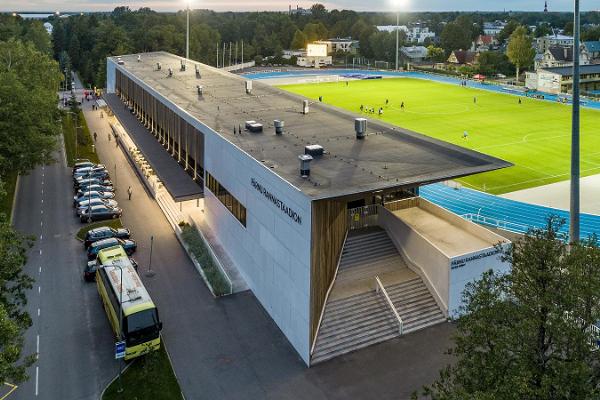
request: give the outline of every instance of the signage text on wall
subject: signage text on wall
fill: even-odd
[[[301,224],[302,220],[301,216],[286,204],[270,192],[262,185],[253,178],[251,178],[251,183],[253,187],[278,208],[291,219],[296,223]]]
[[[453,259],[451,262],[451,269],[455,269],[464,267],[467,263],[484,258],[490,257],[500,253],[500,250],[496,249],[492,249],[487,251],[467,256],[463,258],[457,259]]]

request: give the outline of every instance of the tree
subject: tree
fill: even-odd
[[[568,248],[558,233],[565,222],[550,218],[547,230],[532,230],[525,238],[514,243],[511,249],[503,254],[503,259],[512,264],[511,272],[503,275],[489,271],[478,281],[468,284],[463,294],[462,316],[458,320],[454,347],[450,351],[457,359],[456,363],[443,369],[437,382],[425,389],[425,394],[435,400],[481,399],[490,400],[549,399],[557,400],[598,398],[600,391],[598,384],[600,369],[600,352],[591,350],[596,338],[589,327],[600,319],[600,250],[593,239]]]
[[[323,23],[320,22],[316,23],[310,23],[306,24],[303,31],[306,36],[308,43],[314,42],[314,41],[322,39],[326,39],[328,34],[327,28],[325,27]]]
[[[497,74],[510,75],[514,74],[514,68],[510,62],[506,54],[500,52],[494,51],[488,51],[480,53],[479,59],[478,72],[485,75],[493,75]]]
[[[27,302],[26,291],[32,287],[33,280],[23,272],[23,266],[26,262],[26,252],[31,243],[29,239],[16,232],[5,219],[0,219],[0,382],[8,381],[18,383],[27,379],[26,368],[36,360],[34,355],[24,357],[22,353],[24,332],[31,326],[31,318],[24,309]]]
[[[294,36],[290,46],[291,49],[305,49],[306,47],[307,42],[307,38],[305,34],[301,31],[300,30],[296,30],[294,34]]]
[[[506,25],[500,32],[497,37],[498,43],[502,43],[509,38],[516,29],[520,26],[521,26],[519,22],[515,20],[510,20]]]
[[[430,45],[427,47],[428,51],[428,58],[435,62],[443,62],[446,60],[445,53],[443,48],[435,47],[434,45]]]
[[[455,22],[451,22],[446,25],[442,32],[441,37],[441,44],[447,54],[450,54],[452,51],[461,49],[466,50],[470,48],[472,43],[471,32],[470,30],[467,30],[462,26]]]
[[[310,8],[312,17],[320,20],[327,16],[327,11],[324,5],[319,3],[315,3],[317,4],[313,4]]]
[[[23,36],[23,40],[31,42],[35,46],[37,50],[45,54],[52,55],[52,45],[50,36],[40,21],[32,21],[27,27]]]
[[[520,26],[511,34],[507,50],[507,55],[510,60],[516,67],[516,76],[519,80],[520,70],[522,68],[527,68],[533,64],[535,56],[535,50],[532,45],[532,38],[529,36],[525,27]]]

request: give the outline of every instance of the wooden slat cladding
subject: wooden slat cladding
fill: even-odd
[[[146,124],[157,139],[194,179],[200,181],[204,179],[204,135],[183,119],[119,70],[116,70],[116,93],[133,107],[135,113],[141,117],[142,122]]]
[[[312,232],[311,255],[311,280],[310,341],[313,341],[327,292],[334,276],[347,228],[347,214],[346,203],[332,200],[321,200],[313,202],[312,209]]]

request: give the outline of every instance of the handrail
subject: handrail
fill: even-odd
[[[327,291],[321,311],[319,319],[311,347],[310,351],[310,355],[312,355],[314,351],[320,328],[324,314],[325,308],[326,305],[337,276],[342,257],[343,251],[347,238],[349,230],[347,230],[342,244],[335,272],[333,278]]]
[[[390,298],[379,277],[380,276],[375,276],[376,288],[376,292],[383,295],[385,300],[395,316],[399,326],[399,334],[402,335],[403,333],[403,322],[396,308]]]
[[[508,221],[501,220],[491,217],[487,217],[483,215],[479,214],[472,213],[468,213],[461,216],[462,218],[472,222],[476,222],[482,224],[499,228],[517,233],[524,233],[528,231],[530,227],[525,225],[512,222]]]

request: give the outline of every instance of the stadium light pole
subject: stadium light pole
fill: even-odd
[[[573,54],[573,88],[572,121],[571,157],[570,208],[570,225],[569,234],[571,243],[577,243],[580,239],[580,86],[580,0],[574,0],[574,31]]]
[[[187,14],[186,19],[186,60],[190,59],[189,58],[189,33],[190,26],[189,28],[190,8],[190,0],[187,0],[186,3]]]
[[[399,21],[400,9],[404,8],[405,4],[407,0],[394,0],[393,3],[394,7],[396,11],[396,42],[395,65],[395,70],[398,71],[399,67]]]

